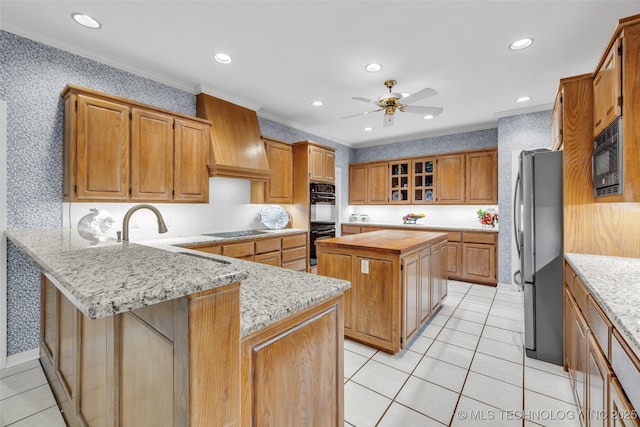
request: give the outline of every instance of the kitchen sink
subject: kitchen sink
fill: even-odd
[[[182,255],[186,255],[198,258],[209,261],[215,262],[226,265],[229,265],[230,263],[229,261],[212,258],[205,255],[197,254],[198,253],[184,252],[174,252]]]
[[[253,236],[257,235],[268,234],[268,231],[254,230],[242,230],[240,231],[223,232],[207,233],[203,233],[203,235],[222,238],[229,238],[242,237]]]

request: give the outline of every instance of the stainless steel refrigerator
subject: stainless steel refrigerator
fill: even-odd
[[[563,191],[562,151],[539,150],[521,151],[519,159],[520,165],[514,197],[514,229],[520,262],[519,284],[524,291],[524,300],[525,314],[524,319],[526,356],[559,365],[563,363]]]

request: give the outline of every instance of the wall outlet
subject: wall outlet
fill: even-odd
[[[364,274],[369,274],[369,260],[361,260],[361,273]]]

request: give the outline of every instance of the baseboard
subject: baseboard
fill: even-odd
[[[7,357],[7,368],[21,364],[30,361],[35,360],[39,358],[39,349],[38,348],[8,356]]]

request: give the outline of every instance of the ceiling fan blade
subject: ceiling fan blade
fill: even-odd
[[[341,119],[345,119],[355,117],[369,114],[375,112],[381,111],[383,110],[382,108],[380,109],[374,110],[362,113],[360,113],[343,117],[341,117]]]
[[[394,114],[385,114],[383,118],[383,127],[388,127],[393,125],[394,121]]]
[[[379,105],[378,101],[377,101],[370,99],[362,97],[354,97],[351,99],[358,100],[363,102],[370,103],[375,105]]]
[[[401,99],[402,104],[408,104],[436,95],[438,92],[433,89],[429,88],[425,88],[408,96]]]
[[[443,109],[436,107],[417,106],[405,105],[400,111],[411,113],[436,116],[442,113]]]

